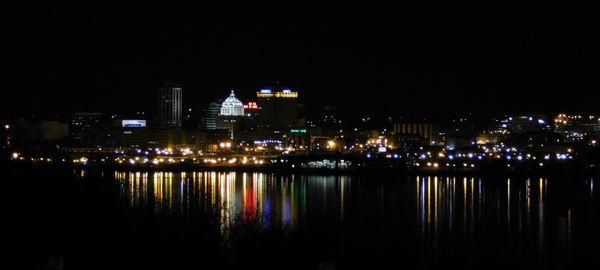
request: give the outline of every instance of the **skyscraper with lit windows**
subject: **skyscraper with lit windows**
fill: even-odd
[[[167,127],[180,127],[182,123],[182,93],[183,89],[181,85],[177,83],[172,82],[164,83],[164,86],[158,89],[158,122],[160,126]]]
[[[298,122],[298,106],[297,99],[299,93],[288,88],[284,88],[276,90],[269,88],[262,88],[257,94],[257,104],[260,109],[256,114],[256,121],[259,126],[263,128],[278,129],[284,129],[296,126]]]

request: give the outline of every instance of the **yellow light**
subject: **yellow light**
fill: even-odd
[[[7,124],[4,126],[6,130],[10,129],[10,125],[8,124]]]
[[[331,140],[330,139],[327,143],[328,147],[333,148],[334,148],[336,144],[335,141]]]
[[[12,152],[12,157],[13,159],[17,159],[19,157],[19,153],[15,152],[13,154]]]

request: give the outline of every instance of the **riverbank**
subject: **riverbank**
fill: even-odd
[[[168,164],[162,164],[158,166],[150,164],[140,164],[136,165],[108,163],[102,164],[43,163],[5,161],[0,164],[4,168],[17,168],[21,169],[36,168],[79,169],[98,171],[106,170],[119,171],[151,172],[164,171],[179,172],[204,171],[227,172],[233,171],[251,173],[255,172],[280,174],[329,175],[377,175],[381,176],[402,175],[437,175],[442,176],[463,175],[470,176],[474,175],[489,176],[569,176],[600,176],[600,168],[583,168],[575,166],[566,166],[526,167],[503,167],[457,168],[447,167],[441,168],[397,166],[367,166],[347,168],[312,168],[294,167],[277,164],[249,165],[212,165],[188,163]]]

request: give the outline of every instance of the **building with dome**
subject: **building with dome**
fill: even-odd
[[[244,106],[242,102],[238,99],[237,99],[235,95],[234,90],[231,90],[230,96],[222,103],[220,113],[221,116],[244,116]]]
[[[242,128],[245,117],[244,110],[244,106],[242,102],[236,97],[234,92],[235,91],[231,90],[230,96],[225,99],[221,106],[219,115],[215,118],[216,129],[229,130],[230,138],[234,140],[234,133]]]

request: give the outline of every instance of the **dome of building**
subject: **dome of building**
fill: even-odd
[[[243,104],[240,100],[235,97],[235,93],[232,89],[230,95],[222,104],[221,108],[220,115],[229,116],[243,116],[244,114],[244,108]]]

